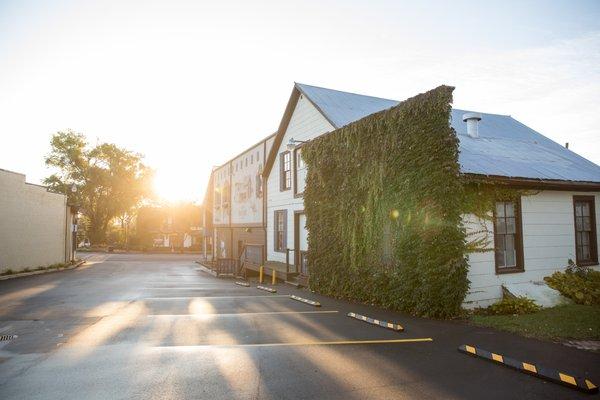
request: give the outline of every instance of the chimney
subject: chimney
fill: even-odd
[[[467,124],[467,132],[468,136],[475,138],[479,137],[478,130],[478,126],[479,122],[482,118],[480,113],[471,112],[463,114],[462,118]]]

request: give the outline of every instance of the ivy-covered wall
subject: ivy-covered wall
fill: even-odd
[[[309,235],[309,262],[311,266],[310,287],[328,295],[372,303],[422,316],[449,317],[458,314],[468,288],[465,233],[461,224],[462,202],[464,192],[458,161],[458,138],[449,124],[453,87],[443,86],[405,101],[390,109],[375,114],[307,143],[303,148],[303,156],[309,167],[304,197]]]

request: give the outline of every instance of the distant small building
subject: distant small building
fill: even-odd
[[[142,207],[138,213],[136,226],[137,236],[140,243],[145,249],[195,250],[199,251],[201,247],[202,238],[200,226],[201,218],[201,207],[190,204],[185,205],[165,207]]]
[[[65,195],[49,192],[46,187],[25,182],[25,174],[0,169],[0,272],[10,270],[16,271],[59,263],[67,263],[73,260],[75,243],[72,235],[76,230],[76,208],[69,205]]]

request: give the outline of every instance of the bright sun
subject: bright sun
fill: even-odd
[[[180,172],[174,171],[165,171],[157,170],[154,177],[154,192],[162,199],[170,202],[189,201],[198,201],[197,195],[195,189],[190,187],[190,181],[188,176]]]

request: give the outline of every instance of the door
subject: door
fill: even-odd
[[[294,256],[296,270],[303,275],[308,275],[307,255],[308,245],[308,232],[306,226],[306,216],[303,211],[295,212],[294,219],[294,249],[295,247]]]

